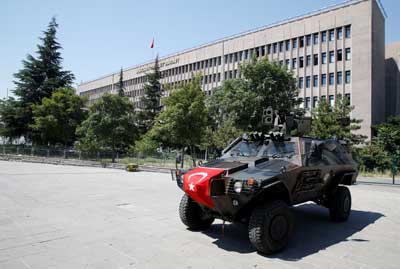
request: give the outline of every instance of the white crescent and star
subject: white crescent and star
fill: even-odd
[[[189,182],[193,176],[200,176],[202,177],[196,180],[193,181],[197,184],[201,183],[207,178],[208,174],[209,173],[203,172],[199,172],[189,175],[188,180]],[[189,190],[191,191],[195,191],[195,186],[192,181],[191,183],[190,181],[189,186]]]

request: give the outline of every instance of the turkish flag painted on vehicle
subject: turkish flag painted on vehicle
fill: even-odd
[[[193,200],[210,208],[214,208],[214,205],[212,201],[210,196],[209,185],[211,179],[222,174],[226,170],[222,169],[198,167],[184,174],[184,190]]]

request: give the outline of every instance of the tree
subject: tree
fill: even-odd
[[[158,56],[157,55],[154,66],[151,72],[147,74],[147,82],[144,86],[144,95],[141,100],[143,105],[139,114],[139,118],[141,127],[142,127],[144,132],[148,131],[154,124],[154,120],[160,112],[162,107],[160,101],[161,100],[162,88],[160,81],[161,77],[161,72],[160,72]]]
[[[194,80],[178,89],[172,91],[169,97],[163,99],[166,109],[157,116],[154,127],[150,130],[150,134],[153,139],[167,146],[184,149],[184,147],[188,147],[193,156],[195,147],[201,144],[207,125],[207,110],[205,106],[205,96],[200,85],[200,78],[198,75]]]
[[[316,108],[311,112],[312,116],[311,133],[312,136],[322,139],[328,139],[335,138],[347,141],[350,145],[355,144],[361,144],[365,142],[366,137],[357,133],[353,132],[360,129],[360,124],[363,120],[354,119],[350,119],[350,113],[355,107],[350,105],[348,98],[338,95],[333,107],[325,100],[321,100]]]
[[[267,126],[262,122],[263,110],[270,106],[284,116],[294,111],[298,116],[302,112],[297,108],[301,101],[298,98],[298,90],[296,86],[296,80],[291,73],[277,62],[270,62],[265,58],[258,61],[254,56],[251,61],[240,66],[240,68],[243,78],[225,80],[222,85],[214,90],[212,95],[208,97],[206,102],[210,117],[214,143],[217,148],[222,149],[241,132],[252,131],[267,131],[273,126]]]
[[[33,105],[32,110],[33,112],[34,122],[30,127],[35,131],[40,134],[40,142],[45,145],[50,144],[54,145],[60,143],[65,146],[73,144],[75,140],[75,135],[76,129],[84,119],[86,115],[85,111],[83,110],[86,100],[76,94],[74,89],[70,88],[62,88],[52,93],[50,98],[45,97],[40,104]]]
[[[298,115],[302,115],[302,111],[297,108],[301,101],[298,97],[298,89],[296,83],[296,79],[291,71],[290,72],[282,65],[277,62],[269,62],[267,57],[257,61],[256,57],[253,55],[252,59],[247,63],[243,64],[240,69],[246,83],[247,90],[256,94],[257,97],[253,106],[254,110],[248,129],[251,130],[262,130],[268,128],[262,122],[262,118],[263,110],[269,106],[280,113],[282,115],[287,115],[292,112],[294,112]]]
[[[69,71],[63,70],[61,66],[63,60],[60,51],[62,48],[58,42],[56,36],[58,25],[54,16],[50,22],[46,31],[44,31],[44,36],[40,38],[41,43],[37,47],[37,58],[29,54],[26,59],[22,61],[23,68],[13,75],[16,79],[14,82],[16,86],[14,93],[18,98],[19,104],[23,113],[15,115],[17,118],[15,124],[20,126],[11,126],[9,127],[19,131],[18,136],[25,135],[28,140],[32,136],[30,125],[33,124],[32,106],[40,103],[44,97],[50,97],[55,90],[64,87],[70,87],[74,79],[74,75]]]
[[[121,67],[120,73],[118,87],[118,95],[122,97],[124,96],[124,90],[125,92],[123,81],[123,70]]]
[[[393,118],[389,118],[388,122],[380,124],[376,127],[377,133],[376,141],[378,146],[385,151],[388,155],[391,161],[391,169],[393,181],[393,185],[395,182],[395,176],[397,172],[400,160],[400,117],[395,117]]]
[[[22,123],[24,122],[19,121],[24,113],[24,109],[21,105],[19,101],[12,97],[8,97],[10,98],[0,100],[0,120],[1,124],[0,131],[0,136],[5,137],[9,139],[15,139],[19,138],[24,131],[26,126]]]
[[[80,138],[80,148],[86,150],[110,149],[112,153],[112,161],[115,161],[116,152],[123,152],[128,150],[129,146],[133,144],[137,134],[137,128],[135,124],[134,109],[133,105],[127,97],[122,97],[118,95],[104,94],[100,99],[89,108],[89,113],[88,117],[77,130],[77,134]]]

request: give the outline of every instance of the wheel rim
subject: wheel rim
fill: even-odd
[[[350,208],[350,200],[349,196],[346,196],[343,202],[343,208],[344,212],[347,212],[345,213],[349,212]]]
[[[278,241],[282,239],[286,236],[288,229],[288,223],[285,217],[281,215],[274,217],[272,221],[271,220],[270,231],[270,235],[273,240]]]

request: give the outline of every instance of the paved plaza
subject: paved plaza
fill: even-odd
[[[248,240],[246,226],[227,224],[222,236],[221,221],[217,221],[206,232],[189,232],[179,220],[178,207],[182,193],[171,180],[169,174],[144,172],[130,173],[120,170],[12,162],[0,162],[0,268],[142,268],[326,268],[400,268],[400,187],[374,184],[361,184],[351,187],[353,199],[353,210],[347,223],[333,223],[329,221],[328,210],[309,203],[292,208],[295,218],[295,230],[288,248],[281,253],[273,256],[262,256],[255,251]]]

